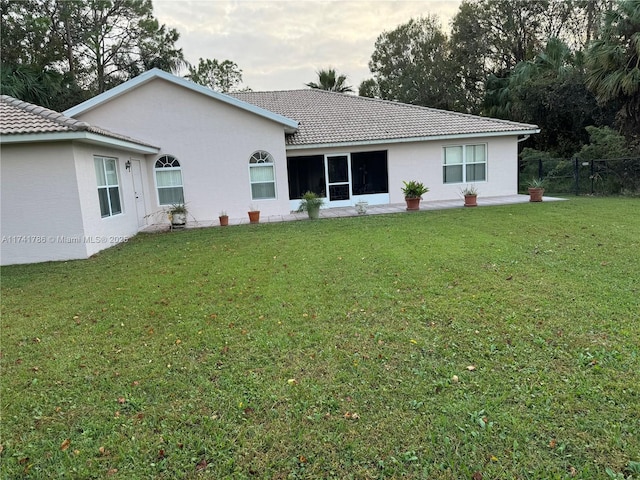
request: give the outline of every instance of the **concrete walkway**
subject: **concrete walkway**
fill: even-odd
[[[529,195],[512,195],[510,196],[488,197],[478,197],[477,202],[479,208],[490,206],[529,203]],[[464,208],[464,202],[462,198],[457,200],[435,201],[422,200],[419,211],[441,210],[455,208]],[[407,213],[405,202],[399,204],[373,205],[368,207],[366,215]],[[260,216],[260,223],[271,223],[304,220],[309,218],[306,212],[292,212],[285,215]],[[341,207],[337,208],[320,209],[320,218],[333,218],[358,216],[355,207]],[[196,221],[189,218],[186,228],[202,228],[219,226],[219,221]],[[168,223],[148,225],[141,231],[148,232],[165,230],[169,228]],[[248,216],[241,218],[229,218],[229,225],[249,224]],[[565,199],[545,196],[543,201],[558,201]]]

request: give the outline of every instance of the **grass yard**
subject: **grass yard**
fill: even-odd
[[[221,479],[225,478],[589,479],[640,479],[640,200],[573,198],[563,202],[205,229],[138,236],[89,260],[2,268],[1,412],[0,460],[3,478]]]

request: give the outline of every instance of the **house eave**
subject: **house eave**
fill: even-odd
[[[0,144],[42,143],[47,142],[76,141],[122,149],[141,154],[155,154],[159,153],[160,149],[156,147],[144,145],[129,141],[109,137],[85,131],[76,131],[72,132],[62,132],[40,133],[21,134],[11,135],[0,135]]]
[[[336,142],[298,145],[287,145],[285,150],[302,150],[324,148],[361,146],[406,143],[434,141],[441,141],[467,139],[495,137],[514,136],[527,135],[540,133],[540,129],[530,129],[526,130],[479,133],[467,133],[414,137],[410,137],[387,139],[363,140],[344,142]]]

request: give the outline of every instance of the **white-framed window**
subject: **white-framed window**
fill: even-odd
[[[249,163],[250,182],[251,190],[252,200],[271,199],[276,198],[275,169],[273,157],[267,151],[257,151],[251,155]]]
[[[475,144],[473,145],[461,145],[444,147],[443,178],[443,183],[447,184],[456,183],[466,183],[486,181],[487,148],[486,144]]]
[[[183,182],[182,177],[181,166],[178,160],[174,157],[170,155],[164,155],[155,162],[155,175],[158,198],[159,205],[167,205],[184,204],[184,199]]]
[[[122,213],[121,199],[119,193],[119,185],[117,169],[117,158],[95,156],[94,160],[101,217],[108,217]]]

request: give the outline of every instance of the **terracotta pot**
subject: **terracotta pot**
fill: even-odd
[[[419,197],[415,198],[411,198],[405,197],[405,200],[407,205],[406,210],[411,211],[420,209],[420,204],[421,198]]]
[[[259,223],[260,215],[260,211],[249,211],[248,213],[251,225],[252,224]]]
[[[224,216],[219,216],[220,225],[223,226],[227,226],[229,221],[229,217],[226,215],[222,215]]]
[[[465,195],[464,197],[465,201],[464,206],[467,207],[476,207],[477,205],[477,195]]]
[[[544,188],[528,188],[528,192],[530,196],[530,202],[542,202],[543,200]]]

